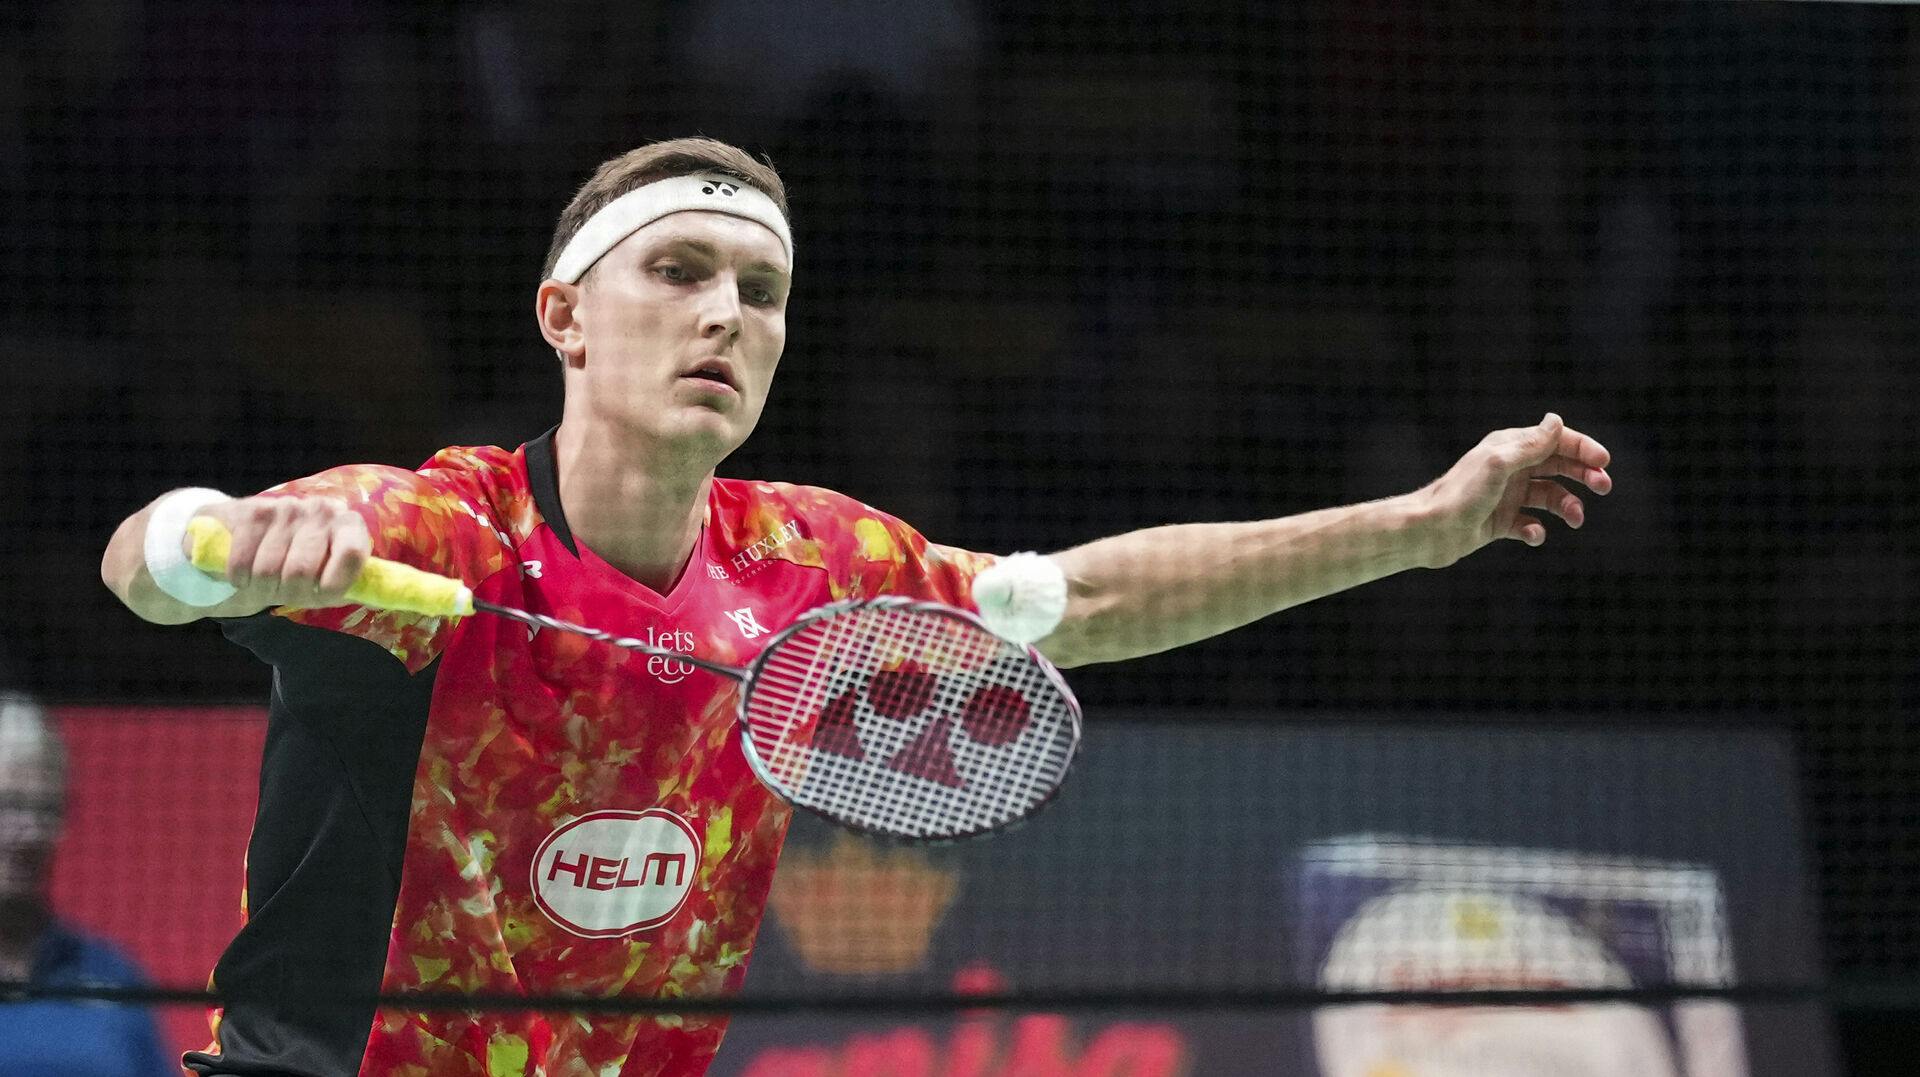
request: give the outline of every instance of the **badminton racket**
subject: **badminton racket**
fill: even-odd
[[[674,659],[740,683],[737,706],[743,754],[756,776],[781,799],[853,830],[909,841],[951,840],[994,831],[1028,818],[1052,799],[1069,772],[1081,738],[1081,708],[1056,668],[1035,649],[997,637],[976,615],[950,606],[896,597],[840,602],[813,609],[773,635],[753,661],[740,668],[660,648],[642,640],[479,599],[461,582],[391,561],[370,557],[346,595],[348,603],[450,618],[485,613],[541,628],[577,634],[626,650]],[[188,523],[191,563],[211,576],[224,576],[232,536],[222,523],[201,515]]]

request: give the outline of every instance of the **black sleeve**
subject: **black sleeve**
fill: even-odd
[[[249,845],[246,878],[248,920],[215,967],[214,988],[234,999],[220,1024],[220,1054],[189,1053],[187,1067],[203,1073],[348,1073],[357,1070],[373,1020],[371,1008],[315,1005],[314,996],[364,998],[377,993],[382,979],[407,836],[413,778],[426,726],[438,661],[415,675],[391,654],[367,640],[263,614],[219,621],[224,633],[273,667],[267,734],[261,758],[259,804]]]

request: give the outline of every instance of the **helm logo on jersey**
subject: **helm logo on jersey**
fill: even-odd
[[[550,919],[570,933],[590,938],[614,938],[653,928],[670,920],[686,901],[699,871],[700,843],[690,823],[673,812],[656,808],[643,811],[603,810],[587,813],[555,829],[540,845],[531,864],[531,884],[537,905]]]

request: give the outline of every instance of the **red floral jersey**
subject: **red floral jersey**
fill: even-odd
[[[216,1016],[216,1045],[187,1062],[205,1073],[352,1073],[385,1077],[647,1077],[702,1074],[720,1045],[724,1017],[382,1011],[315,1015],[270,1002],[274,991],[559,993],[650,998],[725,994],[741,985],[790,814],[752,775],[737,745],[736,684],[677,662],[484,615],[452,620],[343,607],[275,610],[225,627],[276,666],[276,688],[256,831],[248,856],[248,922],[214,974],[216,988],[266,997]],[[462,579],[483,599],[649,640],[669,650],[743,666],[776,630],[817,605],[844,598],[898,593],[970,607],[970,580],[991,558],[929,543],[903,523],[833,491],[773,483],[714,479],[699,540],[673,591],[662,596],[628,578],[573,540],[558,503],[549,435],[518,449],[447,448],[416,472],[374,465],[338,468],[273,491],[344,497],[368,522],[376,555]],[[364,922],[388,910],[378,934]]]

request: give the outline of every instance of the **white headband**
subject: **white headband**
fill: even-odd
[[[700,210],[723,213],[760,223],[778,236],[791,264],[793,257],[793,243],[787,221],[773,200],[760,190],[735,179],[716,175],[693,175],[668,178],[641,186],[615,199],[588,219],[567,243],[557,261],[551,278],[576,284],[592,265],[629,235],[655,221],[675,212]]]

